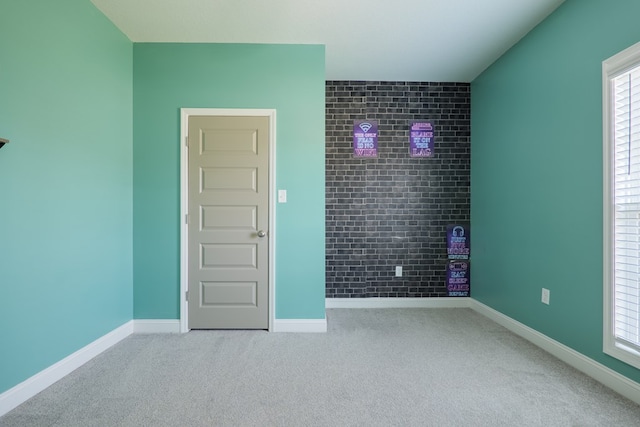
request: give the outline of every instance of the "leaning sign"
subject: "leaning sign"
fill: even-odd
[[[447,226],[447,251],[448,259],[463,259],[468,260],[470,256],[470,228],[468,224],[455,224]]]
[[[464,260],[449,260],[447,267],[446,278],[447,296],[452,297],[470,297],[470,265],[468,261]]]
[[[452,224],[447,227],[447,250],[448,260],[446,274],[446,279],[447,295],[450,297],[470,297],[470,229],[469,224]]]

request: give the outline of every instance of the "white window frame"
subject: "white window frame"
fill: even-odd
[[[603,246],[604,296],[603,351],[607,354],[637,368],[640,368],[640,352],[633,348],[626,345],[615,337],[614,325],[615,305],[615,289],[614,218],[614,190],[615,180],[614,176],[615,158],[614,122],[613,117],[615,110],[612,86],[615,78],[640,65],[640,42],[630,47],[606,60],[602,64],[603,110],[603,205]]]

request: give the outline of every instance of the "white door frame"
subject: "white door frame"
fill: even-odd
[[[270,133],[269,138],[269,183],[268,187],[269,209],[268,249],[269,253],[268,300],[269,307],[268,330],[272,332],[275,318],[275,245],[276,236],[275,227],[275,206],[274,199],[276,184],[275,180],[276,160],[276,109],[225,109],[203,108],[181,108],[180,155],[181,204],[180,227],[181,240],[180,283],[180,332],[186,332],[190,330],[188,323],[188,306],[186,295],[188,288],[188,226],[187,222],[188,206],[188,122],[190,116],[245,116],[268,117]]]

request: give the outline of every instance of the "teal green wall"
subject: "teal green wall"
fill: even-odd
[[[325,99],[324,46],[315,45],[172,44],[143,44],[134,45],[134,318],[179,318],[180,261],[180,157],[179,136],[180,108],[249,108],[277,110],[277,188],[288,190],[288,203],[276,205],[277,230],[276,265],[276,319],[294,318],[315,319],[324,318],[325,256],[325,218],[324,117]]]
[[[602,222],[602,103],[601,62],[640,40],[640,3],[636,0],[569,0],[472,83],[472,199],[473,261],[472,278],[474,298],[511,317],[639,382],[640,371],[602,354],[603,315]],[[551,303],[548,307],[540,302],[542,286],[551,290]]]
[[[132,319],[132,44],[87,0],[10,0],[2,2],[0,17],[0,136],[11,140],[0,152],[0,393],[8,389]]]

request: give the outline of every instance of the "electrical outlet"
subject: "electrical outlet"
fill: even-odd
[[[550,290],[545,288],[542,288],[541,302],[548,305],[550,304]]]
[[[395,276],[398,277],[402,277],[402,266],[396,266],[395,269]]]

